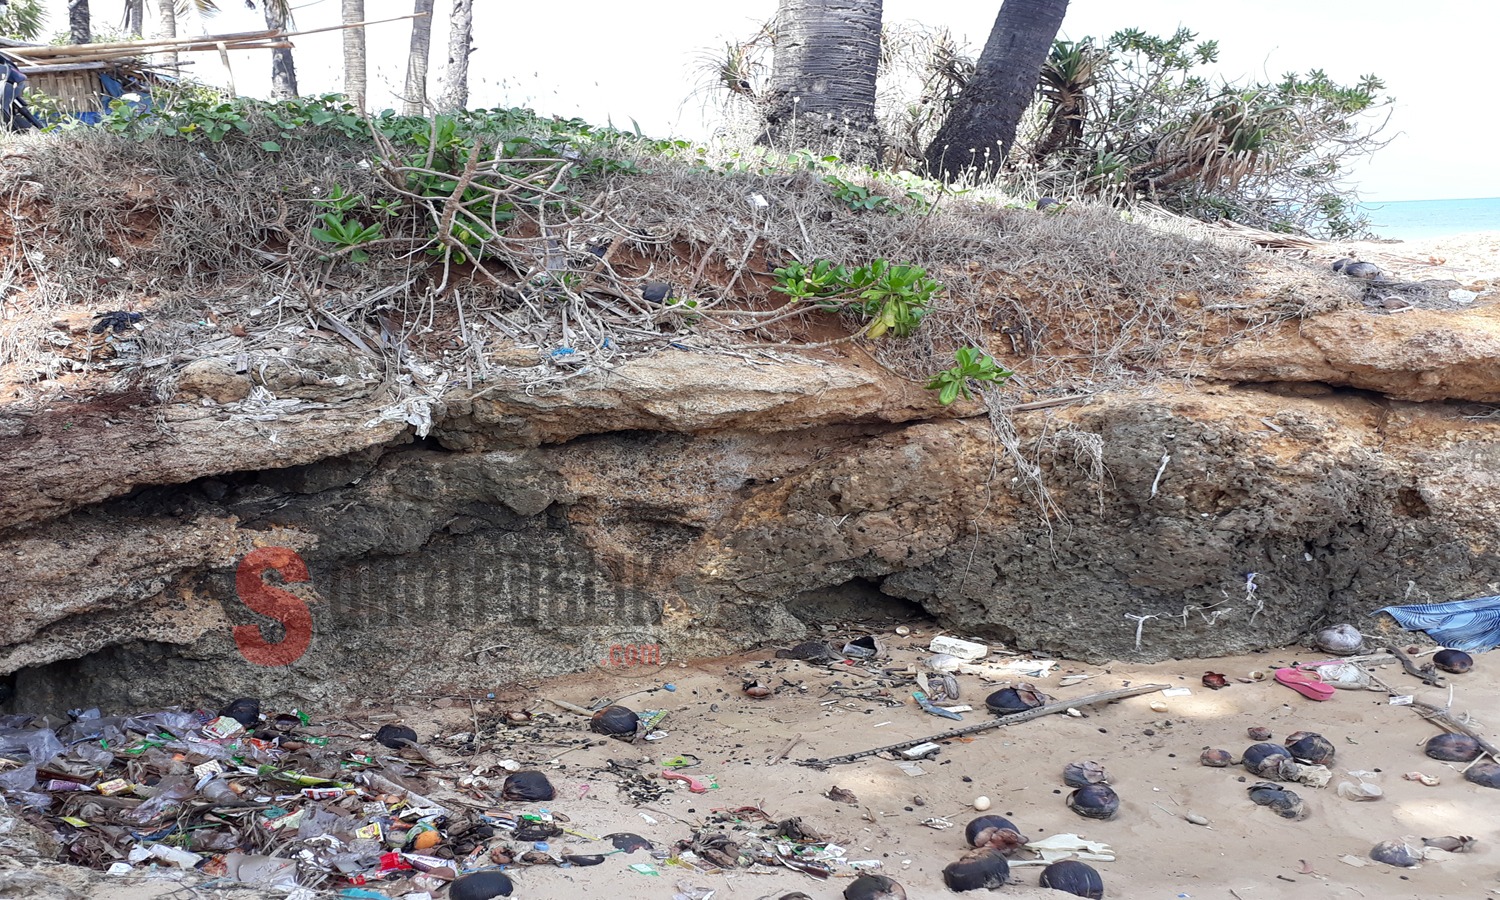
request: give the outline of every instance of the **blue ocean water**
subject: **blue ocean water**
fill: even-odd
[[[1409,240],[1437,237],[1469,232],[1500,230],[1500,198],[1371,202],[1361,204],[1371,220],[1371,230],[1382,238]]]

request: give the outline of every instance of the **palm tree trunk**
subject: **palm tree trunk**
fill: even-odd
[[[1032,154],[1033,163],[1042,164],[1051,155],[1064,148],[1075,149],[1081,144],[1083,135],[1083,96],[1067,96],[1058,102],[1050,112],[1049,126],[1044,136],[1037,144]]]
[[[272,75],[271,98],[275,100],[283,100],[295,98],[299,93],[295,64],[291,48],[272,49]],[[281,30],[287,28],[290,16],[287,7],[287,0],[261,0],[267,28],[271,30]]]
[[[176,19],[176,0],[157,0],[159,17],[158,32],[158,37],[171,38],[177,36]],[[161,59],[163,66],[174,67],[178,65],[178,54],[174,52],[166,52],[155,58]]]
[[[880,140],[875,118],[876,78],[879,64],[883,0],[781,0],[775,28],[775,55],[767,100],[766,121],[761,143],[786,147],[804,146],[823,152],[835,152],[849,160],[872,161],[878,156]]]
[[[426,86],[430,52],[431,22],[434,0],[414,0],[414,12],[419,15],[413,21],[407,72],[403,102],[403,114],[413,116],[424,115],[427,107]]]
[[[453,0],[446,80],[444,91],[438,105],[439,110],[445,112],[456,112],[466,108],[468,104],[468,68],[469,56],[473,51],[472,40],[473,10],[474,0]]]
[[[128,36],[138,39],[144,35],[144,0],[126,0],[124,11],[124,18],[123,29]]]
[[[89,0],[68,0],[69,39],[72,44],[85,44],[91,41],[91,21]]]
[[[364,27],[346,28],[343,32],[344,76],[344,92],[360,111],[364,111],[366,107],[367,76],[366,71],[366,48]],[[342,21],[345,25],[365,21],[365,0],[342,0]]]
[[[972,168],[987,176],[999,170],[1011,148],[1019,120],[1035,94],[1040,71],[1067,10],[1068,0],[1004,0],[993,28],[977,62],[974,74],[956,100],[954,107],[925,153],[928,170],[949,180]]]

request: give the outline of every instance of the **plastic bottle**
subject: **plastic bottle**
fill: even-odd
[[[239,797],[228,782],[218,778],[214,778],[206,783],[199,791],[200,795],[205,799],[215,803],[232,803],[238,801]]]

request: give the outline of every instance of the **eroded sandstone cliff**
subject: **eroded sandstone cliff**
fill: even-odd
[[[1493,420],[1460,403],[1418,403],[1313,385],[1173,387],[1117,390],[1058,407],[1014,413],[1024,455],[1042,468],[1050,515],[982,415],[935,406],[929,395],[863,364],[817,357],[765,366],[705,366],[697,353],[663,354],[548,396],[491,394],[441,405],[430,438],[379,418],[369,398],[350,398],[269,421],[237,422],[235,407],[92,402],[6,419],[0,578],[10,614],[0,624],[0,671],[13,672],[26,703],[56,706],[102,697],[135,704],[251,692],[312,698],[358,687],[378,693],[460,684],[475,687],[604,662],[614,646],[656,643],[673,660],[802,635],[798,604],[822,590],[853,584],[912,602],[951,628],[1025,649],[1089,660],[1222,654],[1291,641],[1321,622],[1353,620],[1392,600],[1466,595],[1500,581],[1500,536],[1494,527],[1500,459]],[[307,562],[307,583],[286,586],[311,610],[310,646],[289,665],[256,665],[239,650],[234,627],[258,624],[273,643],[291,631],[248,607],[235,571],[254,548],[287,547]]]

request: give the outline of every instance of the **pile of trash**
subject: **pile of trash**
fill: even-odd
[[[0,819],[14,829],[18,820],[51,840],[59,860],[120,875],[142,868],[194,870],[225,881],[288,889],[336,890],[348,897],[421,896],[472,873],[462,895],[471,898],[510,895],[501,867],[524,864],[566,865],[567,856],[552,856],[546,839],[569,832],[566,817],[541,807],[514,813],[491,807],[504,803],[531,805],[552,801],[555,791],[545,774],[510,762],[496,792],[487,795],[467,779],[471,795],[482,802],[440,803],[413,788],[417,776],[433,764],[410,727],[387,724],[371,735],[331,733],[300,710],[264,717],[257,700],[244,697],[218,712],[169,710],[130,716],[103,716],[98,709],[71,712],[66,723],[28,716],[0,716]]]
[[[580,721],[514,710],[476,722],[474,732],[422,741],[407,725],[387,724],[374,731],[314,720],[300,709],[263,715],[259,700],[241,697],[217,711],[173,709],[111,717],[96,709],[70,711],[65,721],[25,715],[0,716],[0,827],[39,836],[49,858],[119,876],[137,873],[360,898],[446,896],[473,900],[512,893],[508,871],[527,866],[588,867],[612,855],[641,854],[625,863],[639,875],[711,875],[758,865],[789,869],[821,880],[879,869],[880,860],[851,858],[835,839],[799,818],[776,819],[757,807],[728,805],[712,809],[680,839],[662,846],[629,832],[593,836],[550,805],[557,797],[547,774],[506,758],[489,767],[435,761],[433,752],[468,756],[505,740],[582,747],[600,739],[625,741],[649,755],[662,737],[665,713],[606,704],[592,709],[552,700]],[[956,677],[987,652],[984,646],[939,637],[931,650],[942,651],[919,669],[881,672],[894,688],[909,682],[920,710],[955,720],[972,707],[959,704]],[[696,756],[610,758],[597,774],[615,780],[623,796],[639,807],[677,789],[700,795],[719,788],[713,780],[693,777]],[[874,664],[885,649],[868,637],[824,650],[817,661],[838,670]],[[1041,674],[1056,664],[1028,662],[1025,674]]]

